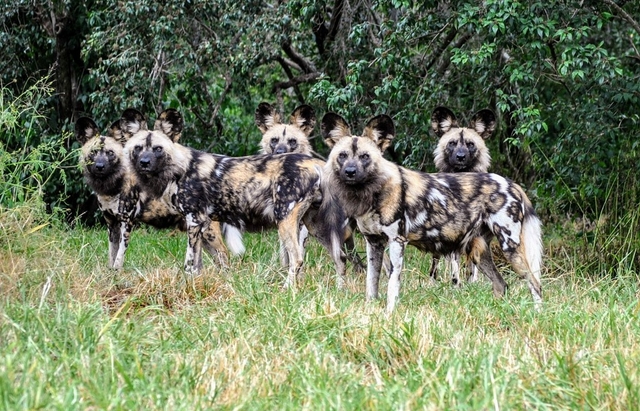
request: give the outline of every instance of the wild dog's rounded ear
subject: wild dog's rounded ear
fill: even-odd
[[[95,136],[99,135],[99,131],[97,126],[95,122],[91,118],[87,117],[81,117],[76,121],[75,126],[75,135],[78,141],[83,145],[89,140]]]
[[[255,112],[255,122],[258,127],[262,133],[264,133],[276,124],[280,124],[281,122],[280,114],[276,110],[271,104],[265,102],[261,102]]]
[[[122,114],[120,120],[120,129],[122,133],[124,139],[127,140],[134,134],[141,130],[147,130],[148,128],[146,117],[141,112],[137,110],[132,108],[127,108]]]
[[[434,109],[432,113],[431,120],[431,126],[433,130],[437,137],[440,137],[446,133],[453,128],[458,127],[458,123],[456,117],[452,111],[445,107],[441,106]]]
[[[327,146],[331,148],[342,138],[352,136],[346,120],[338,114],[329,112],[324,115],[321,122],[321,130],[323,138]]]
[[[155,121],[154,124],[154,129],[162,132],[165,134],[175,143],[180,139],[184,124],[183,117],[178,110],[170,108],[163,111]]]
[[[127,139],[121,127],[121,121],[119,120],[115,120],[108,129],[107,132],[107,136],[111,137],[118,141],[123,145],[125,144]]]
[[[307,137],[312,133],[316,123],[316,117],[314,109],[308,105],[301,105],[292,112],[290,119],[290,124],[294,125],[303,131]]]
[[[374,117],[368,122],[363,131],[363,137],[367,137],[376,143],[376,144],[382,153],[388,148],[395,136],[395,127],[393,121],[390,116],[382,114]]]
[[[490,137],[495,130],[497,122],[494,112],[488,109],[483,109],[475,113],[470,122],[470,127],[474,129],[484,140]]]

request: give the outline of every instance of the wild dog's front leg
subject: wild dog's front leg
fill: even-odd
[[[366,248],[368,264],[367,265],[366,290],[366,296],[367,300],[378,298],[378,292],[380,275],[384,254],[384,250],[387,242],[385,237],[381,236],[365,235],[366,243]],[[393,273],[393,268],[390,262],[391,268],[390,272]]]
[[[193,213],[189,213],[185,216],[186,221],[188,240],[185,262],[185,271],[189,274],[194,275],[198,275],[202,267],[202,230],[207,218],[203,218]]]
[[[116,260],[118,253],[120,244],[121,230],[121,224],[114,219],[106,219],[107,221],[108,239],[109,243],[108,256],[108,264],[109,268],[113,268],[117,269],[122,267],[115,267]]]
[[[122,269],[124,263],[124,259],[130,238],[131,230],[132,232],[133,226],[131,220],[127,220],[119,222],[119,233],[117,253],[114,260],[114,268],[118,269]]]
[[[391,313],[393,310],[399,298],[399,294],[401,285],[401,274],[403,266],[403,260],[405,248],[407,241],[404,237],[398,236],[389,243],[389,257],[392,268],[387,291],[387,313]]]

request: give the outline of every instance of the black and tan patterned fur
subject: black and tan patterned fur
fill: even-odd
[[[109,235],[109,266],[118,269],[122,268],[125,254],[134,225],[141,222],[159,228],[177,228],[185,230],[186,226],[184,218],[171,203],[170,192],[176,188],[171,173],[144,181],[144,187],[131,170],[124,154],[124,145],[130,136],[141,130],[147,130],[146,120],[143,114],[134,109],[126,109],[120,119],[112,124],[106,135],[100,135],[98,128],[94,121],[84,116],[76,122],[76,136],[82,144],[81,166],[87,183],[97,195],[99,203],[107,224]],[[169,108],[159,116],[155,123],[153,133],[162,133],[162,129],[177,142],[179,138],[182,127],[182,118],[178,112]],[[227,251],[218,234],[220,226],[215,224],[208,235],[213,240],[207,243],[207,249],[218,257],[223,266],[228,262]]]
[[[496,126],[496,116],[490,109],[483,109],[475,113],[470,120],[469,127],[461,127],[454,113],[446,107],[438,107],[433,110],[431,117],[431,126],[434,133],[439,139],[438,143],[434,151],[434,162],[439,172],[478,172],[487,173],[491,163],[489,150],[484,141],[494,133]],[[451,269],[453,284],[460,285],[459,275],[461,258],[459,252],[446,256],[447,264]],[[469,262],[467,268],[467,278],[470,283],[478,280],[477,267]],[[433,256],[430,274],[430,278],[435,281],[437,276],[438,258]]]
[[[167,137],[159,136],[144,130],[130,137],[125,147],[125,157],[137,175],[154,173],[157,168],[171,171],[176,187],[172,194],[173,203],[185,218],[188,234],[188,243],[184,269],[191,273],[198,274],[202,266],[201,252],[203,235],[212,224],[223,223],[239,231],[249,230],[253,231],[276,228],[289,270],[285,287],[293,286],[301,269],[303,253],[299,232],[302,224],[328,248],[336,263],[339,285],[343,282],[345,257],[340,248],[340,215],[336,214],[332,204],[323,202],[320,181],[323,162],[302,154],[260,155],[237,158],[206,153],[177,144]]]
[[[316,117],[314,109],[307,105],[298,106],[290,115],[289,124],[283,124],[280,115],[274,106],[266,102],[261,102],[255,112],[255,122],[263,135],[260,144],[262,153],[270,154],[297,153],[321,157],[312,150],[309,137],[312,133],[316,123]],[[353,235],[355,227],[355,220],[345,221],[345,228],[344,251],[348,260],[352,263],[356,272],[365,272],[365,266],[362,260],[358,255],[355,246]],[[316,232],[320,227],[322,231],[327,231],[322,221],[317,221],[318,217],[314,215],[318,210],[313,207],[309,210],[309,220],[316,221]],[[307,227],[303,226],[301,230],[301,242],[303,246],[307,236]],[[327,239],[327,232],[314,235],[318,238]],[[340,209],[334,211],[340,214]],[[320,166],[324,167],[324,160]]]
[[[332,149],[324,171],[328,183],[350,217],[355,217],[367,243],[367,268],[366,295],[369,300],[378,296],[378,285],[385,247],[389,248],[391,271],[387,292],[387,312],[393,311],[399,297],[404,251],[407,244],[439,256],[457,252],[465,253],[492,282],[494,295],[501,296],[506,292],[506,283],[495,266],[489,245],[492,238],[496,237],[507,260],[518,274],[526,277],[536,308],[540,307],[542,299],[540,275],[542,256],[541,225],[527,196],[517,184],[496,174],[476,173],[444,173],[428,174],[401,167],[383,158],[381,151],[395,136],[394,124],[390,117],[383,115],[373,118],[364,129],[362,136],[354,136],[344,131],[349,129],[345,122],[338,114],[328,113],[322,120],[323,135]]]

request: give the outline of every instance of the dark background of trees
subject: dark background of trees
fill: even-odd
[[[255,154],[260,134],[253,122],[253,112],[261,100],[275,103],[286,116],[300,103],[312,104],[319,117],[332,110],[346,117],[357,133],[370,116],[385,112],[394,118],[398,133],[390,158],[409,167],[433,171],[432,153],[436,139],[430,132],[430,112],[438,105],[448,106],[464,121],[475,111],[487,107],[498,113],[499,129],[489,142],[494,160],[492,170],[520,182],[533,199],[540,214],[547,220],[568,215],[606,216],[614,219],[630,207],[638,207],[640,88],[640,2],[620,0],[523,2],[510,0],[419,2],[396,0],[274,1],[168,0],[164,1],[62,0],[10,0],[0,15],[0,86],[15,95],[46,76],[54,91],[41,107],[47,121],[24,125],[24,134],[0,132],[6,150],[28,148],[64,134],[67,149],[79,146],[70,132],[77,117],[92,116],[104,130],[125,108],[136,107],[152,118],[168,106],[179,109],[187,121],[182,143],[218,153],[240,155]],[[67,180],[55,179],[46,187],[49,201],[91,221],[91,199],[78,171],[71,165]],[[319,137],[313,141],[318,152],[327,154]]]

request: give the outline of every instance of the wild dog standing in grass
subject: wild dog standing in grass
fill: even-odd
[[[81,163],[86,182],[95,192],[107,224],[109,235],[109,267],[118,269],[122,268],[126,251],[134,224],[142,222],[157,228],[175,227],[184,230],[186,225],[183,217],[171,203],[171,192],[177,188],[169,175],[143,181],[144,189],[131,171],[128,162],[125,158],[123,146],[132,133],[147,129],[146,120],[143,114],[134,109],[128,109],[123,112],[121,119],[112,124],[106,136],[101,136],[94,121],[84,116],[76,122],[76,136],[83,145]],[[182,118],[174,109],[168,109],[161,114],[154,124],[155,131],[164,130],[175,142],[179,139],[182,127]],[[207,249],[213,254],[217,256],[222,264],[226,265],[228,260],[226,248],[219,237],[220,225],[213,225],[205,235]]]
[[[316,117],[314,109],[307,105],[301,105],[294,109],[289,118],[289,124],[282,123],[280,114],[270,103],[262,102],[258,106],[255,112],[255,122],[263,135],[260,145],[262,153],[271,154],[298,153],[321,157],[312,150],[309,138],[313,131],[316,123]],[[356,251],[352,232],[355,228],[355,220],[348,221],[337,203],[329,204],[324,203],[324,207],[332,207],[331,214],[338,220],[342,219],[344,226],[344,251],[347,257],[353,264],[356,271],[364,272],[365,268],[363,263]],[[328,247],[330,233],[327,229],[327,222],[320,219],[326,217],[326,212],[320,213],[315,205],[308,210],[307,221],[312,223],[310,227],[302,226],[300,240],[303,248],[308,233],[308,229],[315,230],[312,235],[320,240],[327,249],[331,250],[334,246]],[[324,167],[324,161],[318,161],[319,166]]]
[[[451,110],[445,107],[438,107],[432,112],[431,121],[431,127],[439,140],[434,152],[434,162],[438,171],[450,173],[457,172],[477,172],[486,173],[490,167],[491,159],[485,140],[491,136],[496,127],[496,116],[490,109],[483,109],[474,114],[470,122],[469,128],[459,127],[457,118]],[[459,273],[460,269],[460,252],[445,257],[451,269],[453,284],[460,285]],[[467,267],[468,273],[467,277],[469,282],[474,282],[478,280],[477,267],[468,262]],[[430,277],[432,281],[436,279],[438,258],[433,256]]]
[[[387,312],[393,311],[399,296],[404,250],[408,243],[421,250],[440,256],[463,251],[492,282],[495,296],[499,297],[505,294],[507,285],[494,264],[489,244],[493,236],[497,238],[506,258],[517,273],[526,277],[536,308],[540,307],[542,299],[540,275],[542,255],[541,224],[528,198],[520,186],[496,174],[476,173],[446,173],[428,174],[404,168],[384,159],[381,151],[395,135],[394,123],[389,116],[381,115],[373,118],[366,126],[361,136],[352,136],[344,119],[337,114],[329,113],[322,120],[323,137],[333,147],[324,170],[328,181],[348,215],[355,217],[367,243],[367,268],[366,295],[368,299],[377,298],[380,273],[385,247],[389,248],[391,271],[387,292]]]
[[[114,133],[114,124],[106,135],[101,135],[95,122],[86,116],[77,120],[75,126],[76,137],[82,145],[80,159],[80,165],[86,182],[96,195],[107,225],[109,242],[109,257],[108,264],[110,268],[122,268],[126,246],[125,232],[131,221],[134,210],[120,210],[121,193],[128,193],[132,189],[126,164],[123,160],[123,147],[125,142],[120,134]]]
[[[188,244],[185,261],[185,270],[196,275],[202,267],[201,253],[203,234],[214,223],[223,223],[240,231],[277,228],[282,246],[285,250],[289,267],[286,287],[294,285],[301,268],[303,254],[299,239],[299,230],[303,220],[308,227],[313,227],[312,223],[306,220],[308,209],[318,202],[319,213],[324,213],[325,208],[320,191],[320,181],[323,163],[306,155],[298,154],[274,155],[261,155],[237,158],[206,153],[177,144],[165,135],[142,130],[131,137],[125,147],[125,155],[136,175],[152,175],[160,172],[171,175],[177,187],[173,196],[174,202],[186,220],[188,236]],[[335,234],[328,230],[328,245],[336,263],[340,283],[344,274],[344,255],[339,248],[333,248]],[[331,228],[331,215],[327,215],[324,221]]]

